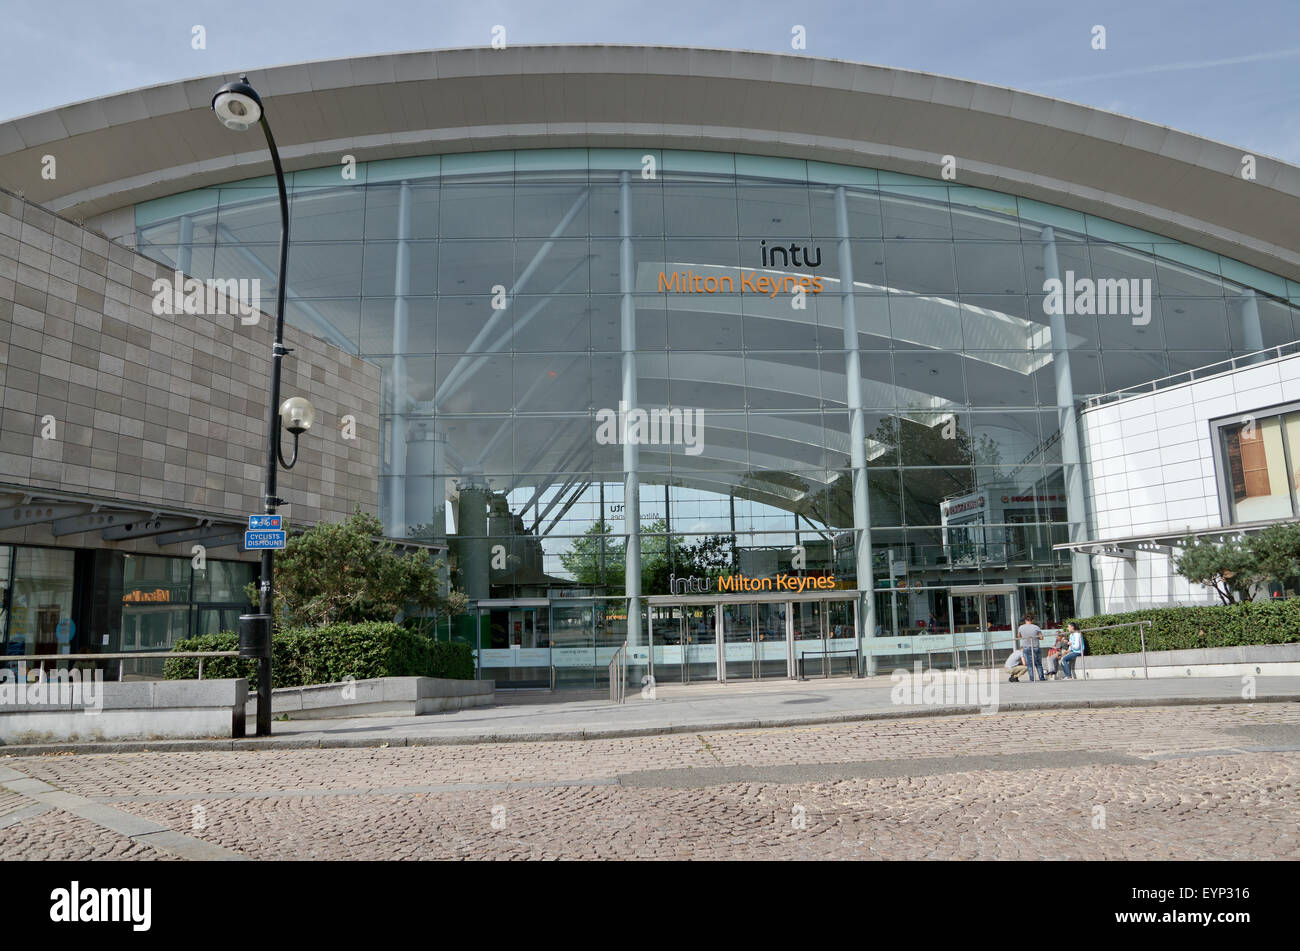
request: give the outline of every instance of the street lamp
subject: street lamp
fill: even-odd
[[[281,424],[293,435],[293,454],[287,461],[284,457],[277,429],[277,455],[282,466],[286,469],[291,469],[297,460],[299,436],[310,429],[314,421],[314,408],[308,400],[302,397],[291,397],[280,406],[279,413]]]
[[[259,96],[244,76],[240,80],[224,84],[213,95],[212,108],[223,125],[235,131],[243,131],[260,123],[269,148],[277,180],[281,217],[277,294],[268,415],[264,505],[266,515],[274,515],[285,500],[277,497],[277,461],[287,470],[296,462],[298,437],[311,428],[315,413],[309,401],[295,396],[280,405],[282,359],[290,350],[283,345],[289,227],[289,209],[282,163]],[[273,610],[273,551],[267,549],[262,551],[259,614],[241,618],[241,654],[248,642],[249,655],[258,657],[259,671],[257,691],[256,736],[271,735],[272,708],[270,633]],[[281,424],[294,436],[293,457],[286,461],[281,449]]]

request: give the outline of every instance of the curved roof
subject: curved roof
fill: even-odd
[[[1300,167],[1259,157],[1255,182],[1241,179],[1243,150],[1175,130],[1068,102],[994,86],[918,72],[801,56],[703,49],[594,45],[485,48],[416,52],[317,62],[248,71],[266,105],[288,170],[334,164],[345,152],[362,161],[427,154],[543,147],[646,147],[724,151],[812,159],[938,178],[943,155],[957,157],[957,181],[1092,213],[1210,250],[1300,281]],[[88,219],[166,195],[272,172],[261,135],[227,132],[210,115],[210,97],[225,75],[143,88],[0,123],[0,185],[73,218]],[[45,154],[57,156],[57,179],[41,178]]]

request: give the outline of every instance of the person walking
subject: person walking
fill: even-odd
[[[1076,679],[1072,669],[1072,662],[1084,654],[1084,643],[1081,632],[1076,623],[1070,621],[1068,625],[1069,637],[1069,650],[1061,659],[1061,668],[1064,679]]]
[[[1041,681],[1045,680],[1042,663],[1041,650],[1042,630],[1034,623],[1036,615],[1029,613],[1024,616],[1024,623],[1019,627],[1018,631],[1025,664],[1028,668],[1030,682],[1036,679]]]

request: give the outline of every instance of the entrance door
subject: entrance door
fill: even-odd
[[[795,621],[794,626],[797,673],[805,677],[843,675],[857,675],[858,658],[853,601],[844,600],[794,601]]]
[[[682,625],[683,682],[718,680],[718,658],[716,629],[717,609],[714,604],[696,605],[682,606]]]
[[[825,602],[825,621],[828,636],[827,645],[832,671],[839,673],[856,673],[858,658],[858,648],[855,625],[855,609],[853,600],[830,600]]]
[[[759,677],[758,668],[757,635],[756,626],[757,616],[756,605],[752,603],[726,603],[722,605],[723,617],[723,638],[724,680],[739,679],[753,679]]]
[[[480,618],[486,617],[489,635],[488,646],[478,651],[478,664],[481,677],[496,680],[498,688],[515,687],[547,687],[551,686],[553,661],[549,633],[549,605],[525,600],[514,602],[498,600],[479,602]]]
[[[783,678],[790,677],[786,621],[790,603],[782,601],[760,603],[756,605],[755,621],[757,666],[757,676],[761,678]]]
[[[556,687],[592,687],[598,685],[595,639],[595,603],[591,601],[556,602],[551,609],[551,655]]]
[[[650,612],[655,680],[660,683],[743,680],[793,677],[788,649],[787,622],[790,605],[787,601],[769,602],[728,601],[700,604],[651,604]]]
[[[680,605],[651,604],[648,609],[652,655],[652,673],[657,683],[681,683],[685,678],[685,655],[683,646],[687,628],[685,614],[688,609]]]
[[[800,676],[829,676],[827,653],[828,649],[823,604],[819,601],[793,602],[796,672]]]
[[[949,606],[949,623],[952,663],[958,666],[969,666],[973,663],[994,667],[996,657],[1013,649],[1015,634],[1015,587],[1008,585],[955,587],[950,589]]]

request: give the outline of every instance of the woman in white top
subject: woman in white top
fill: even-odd
[[[1076,679],[1073,673],[1071,665],[1073,661],[1084,654],[1084,644],[1081,632],[1076,623],[1070,622],[1067,627],[1069,634],[1069,651],[1060,660],[1063,679]]]

